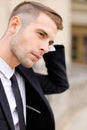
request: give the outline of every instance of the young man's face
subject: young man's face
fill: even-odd
[[[44,54],[48,52],[49,50],[50,45],[54,42],[55,36],[57,32],[57,28],[55,22],[50,19],[51,18],[46,15],[47,14],[41,13],[36,19],[23,29],[16,33],[12,39],[10,45],[11,50],[18,60],[18,62],[22,64],[26,67],[32,67],[34,63],[36,63],[43,55]]]

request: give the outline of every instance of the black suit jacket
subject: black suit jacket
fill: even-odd
[[[56,45],[56,51],[54,52],[50,52],[44,55],[43,57],[45,61],[48,72],[48,75],[39,74],[34,72],[32,68],[29,69],[24,67],[21,65],[19,65],[16,69],[23,77],[25,79],[26,97],[26,111],[27,115],[26,120],[26,130],[37,130],[35,129],[42,130],[46,130],[44,129],[51,130],[55,130],[55,123],[53,113],[49,104],[45,96],[47,94],[53,94],[60,93],[66,90],[69,86],[66,73],[65,55],[64,48],[62,45]],[[15,130],[14,127],[12,118],[8,103],[3,87],[1,81],[0,83],[0,130]]]

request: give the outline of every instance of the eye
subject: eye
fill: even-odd
[[[53,45],[54,42],[53,41],[49,41],[49,45]]]
[[[45,37],[44,33],[40,32],[38,33],[41,38]]]

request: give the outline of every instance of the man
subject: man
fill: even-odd
[[[69,86],[68,83],[66,72],[65,58],[64,53],[64,49],[63,45],[57,45],[53,46],[53,45],[57,31],[62,29],[62,19],[60,15],[59,15],[53,10],[39,3],[35,2],[31,1],[33,2],[24,2],[15,7],[10,17],[7,30],[2,38],[1,37],[0,44],[0,80],[1,78],[0,85],[0,130],[24,130],[25,128],[22,128],[20,124],[20,118],[17,104],[16,99],[16,97],[12,89],[12,84],[11,80],[10,80],[13,74],[16,76],[23,104],[23,112],[24,122],[26,127],[26,130],[37,130],[35,129],[42,130],[55,130],[55,123],[52,111],[48,102],[45,96],[43,95],[47,94],[51,94],[60,93],[68,89]],[[48,73],[47,75],[39,74],[34,72],[32,68],[32,66],[43,56],[47,69]]]

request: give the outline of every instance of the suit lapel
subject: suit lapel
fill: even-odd
[[[40,86],[37,81],[36,77],[32,69],[27,69],[21,65],[18,67],[17,66],[17,70],[24,78],[25,79],[29,82],[36,91],[42,96],[42,93],[41,95],[42,91],[42,90]]]
[[[44,105],[46,105],[46,109],[48,109],[48,111],[49,111],[53,121],[55,120],[53,120],[54,118],[54,117],[51,109],[48,101],[43,94],[42,90],[39,83],[38,84],[38,79],[37,81],[36,76],[32,69],[27,69],[21,65],[17,67],[17,70],[24,78],[26,80],[30,83],[28,84],[32,84],[31,85],[40,96],[42,99],[43,101],[44,99]]]
[[[7,99],[4,91],[3,86],[1,82],[1,79],[0,81],[0,102],[1,104],[5,115],[8,123],[11,128],[11,130],[14,130],[14,127],[12,118],[11,113]]]
[[[17,70],[24,78],[25,79],[28,81],[35,90],[36,92],[37,90],[37,92],[44,101],[45,104],[50,111],[51,111],[49,105],[49,104],[44,95],[43,94],[42,90],[39,83],[38,82],[36,78],[36,76],[32,69],[27,69],[21,65],[17,67]]]

